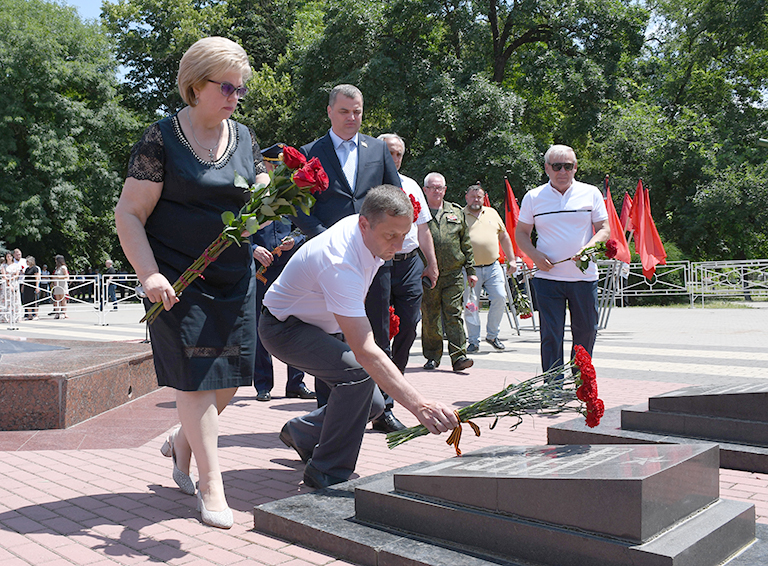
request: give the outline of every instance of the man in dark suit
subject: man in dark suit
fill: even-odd
[[[308,216],[300,212],[293,222],[310,238],[324,231],[341,219],[359,212],[366,194],[373,187],[384,184],[401,186],[400,179],[387,145],[383,141],[359,133],[363,112],[363,96],[360,90],[353,85],[343,84],[334,87],[330,92],[327,113],[332,126],[326,135],[300,148],[307,158],[318,157],[329,178],[329,188],[317,196],[317,201]],[[391,259],[382,266],[371,284],[366,300],[366,310],[377,344],[389,355],[389,310]],[[398,430],[405,427],[391,414],[392,400],[385,395],[387,407],[383,415],[373,422],[374,429],[386,432]],[[318,404],[323,404],[327,397],[328,392],[319,380],[316,385]]]

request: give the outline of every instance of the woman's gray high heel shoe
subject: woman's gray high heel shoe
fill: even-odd
[[[196,491],[195,485],[190,476],[181,471],[178,467],[173,443],[180,428],[176,428],[169,436],[161,448],[161,452],[164,456],[173,458],[173,472],[172,476],[175,482],[182,492],[188,495],[195,495]]]
[[[233,514],[231,508],[228,507],[224,510],[216,512],[209,511],[207,510],[203,501],[201,492],[198,488],[197,495],[197,508],[201,513],[201,518],[202,522],[210,526],[224,529],[228,529],[232,527],[234,523]]]

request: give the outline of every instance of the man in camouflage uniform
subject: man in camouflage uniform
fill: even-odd
[[[431,370],[439,366],[443,351],[443,336],[441,318],[445,325],[445,333],[448,340],[448,350],[454,371],[461,371],[472,366],[474,362],[466,356],[466,337],[462,316],[462,302],[464,286],[462,269],[466,269],[469,286],[473,287],[478,280],[475,274],[472,248],[462,206],[443,201],[446,190],[446,181],[440,173],[432,172],[427,175],[424,182],[424,191],[433,218],[428,224],[433,240],[440,275],[433,289],[425,288],[422,303],[422,343],[423,355],[428,359],[423,368]]]

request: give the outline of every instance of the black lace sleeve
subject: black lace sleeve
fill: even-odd
[[[257,175],[267,172],[259,146],[256,140],[255,132],[250,128],[248,128],[249,132],[251,136],[252,144],[252,149],[254,161],[255,174]]]
[[[159,183],[163,182],[164,178],[164,148],[162,135],[158,124],[156,123],[148,127],[145,131],[140,141],[133,146],[129,162],[127,176],[132,177],[138,180],[146,180]]]

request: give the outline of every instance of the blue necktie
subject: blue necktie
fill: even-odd
[[[356,164],[356,155],[353,155],[353,151],[356,147],[354,141],[349,140],[342,142],[342,156],[343,154],[342,167],[343,171],[351,189],[353,192],[355,188]]]

